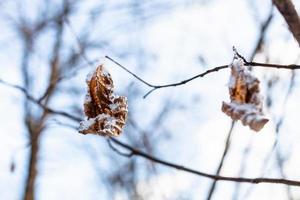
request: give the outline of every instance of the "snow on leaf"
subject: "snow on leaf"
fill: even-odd
[[[222,107],[222,111],[232,118],[234,120],[241,120],[243,125],[248,125],[252,130],[256,131],[260,131],[269,120],[264,117],[262,110],[262,99],[259,93],[259,80],[251,74],[251,72],[244,66],[244,62],[241,58],[235,57],[231,65],[231,74],[229,84],[229,91],[231,102],[229,103],[223,102]]]
[[[88,86],[88,90],[86,96],[84,104],[84,112],[88,119],[80,123],[79,132],[85,134],[98,134],[104,136],[116,136],[120,135],[123,128],[125,124],[127,116],[127,98],[122,96],[118,96],[113,94],[113,90],[114,88],[112,79],[109,73],[104,70],[104,65],[99,65],[94,72],[88,75],[86,81]]]

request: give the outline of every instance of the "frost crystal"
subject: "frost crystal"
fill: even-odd
[[[127,116],[127,98],[122,96],[118,96],[113,94],[113,88],[114,90],[113,82],[109,73],[105,71],[103,65],[99,65],[93,73],[88,74],[86,81],[88,86],[88,90],[86,96],[84,104],[84,112],[88,119],[80,123],[79,132],[85,134],[98,134],[104,136],[119,136],[124,126]]]
[[[262,99],[259,93],[259,80],[251,74],[251,73],[244,65],[244,61],[240,58],[235,57],[231,66],[231,74],[229,84],[229,90],[231,102],[229,103],[223,102],[222,107],[222,111],[232,118],[234,120],[241,120],[244,125],[248,125],[252,130],[256,131],[260,131],[269,120],[264,117],[262,110]]]

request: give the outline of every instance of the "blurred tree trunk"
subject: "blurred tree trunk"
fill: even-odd
[[[30,134],[31,138],[30,137],[31,142],[31,146],[29,163],[28,176],[27,176],[25,192],[23,200],[33,200],[34,198],[34,192],[35,192],[34,188],[35,188],[34,186],[37,173],[36,165],[37,163],[37,159],[39,148],[39,143],[38,145],[40,132],[34,132]]]

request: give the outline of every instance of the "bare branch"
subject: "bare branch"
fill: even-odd
[[[183,85],[194,80],[198,78],[201,78],[210,73],[219,71],[220,70],[228,68],[228,65],[224,65],[212,68],[204,72],[179,82],[168,84],[162,85],[158,85],[152,84],[146,81],[139,76],[134,73],[121,64],[110,57],[109,56],[105,56],[105,57],[130,74],[135,78],[146,85],[152,89],[145,94],[144,97],[145,98],[153,92],[158,89],[178,86]],[[253,62],[249,62],[242,56],[236,52],[238,56],[244,60],[246,66],[261,67],[271,68],[275,68],[280,69],[278,68],[294,70],[296,69],[300,69],[300,65],[291,64],[289,65],[273,64],[263,63]]]
[[[208,178],[219,181],[220,180],[224,181],[239,182],[255,184],[262,183],[272,183],[290,185],[296,186],[300,186],[300,181],[296,181],[287,179],[259,178],[254,178],[234,177],[222,176],[210,174],[191,169],[186,167],[168,162],[148,154],[143,152],[128,145],[114,138],[110,138],[113,142],[126,149],[132,152],[133,155],[139,156],[157,163],[173,168],[200,176]]]
[[[275,64],[264,63],[252,62],[246,62],[245,65],[248,66],[260,67],[271,68],[284,69],[288,69],[293,70],[300,69],[300,65],[292,64],[287,65]]]

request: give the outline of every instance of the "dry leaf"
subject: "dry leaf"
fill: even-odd
[[[259,93],[259,80],[251,74],[251,73],[244,65],[244,61],[240,58],[235,58],[231,66],[231,74],[229,86],[229,91],[231,102],[229,103],[223,102],[222,111],[232,118],[234,120],[241,120],[244,125],[248,125],[252,130],[256,131],[260,131],[269,120],[264,117],[262,110],[262,99]]]
[[[87,121],[83,121],[80,123],[79,132],[85,134],[98,134],[104,136],[119,136],[125,124],[127,116],[127,98],[122,96],[118,96],[113,93],[114,88],[112,79],[109,73],[104,70],[104,66],[100,64],[87,80],[88,89],[86,97],[84,104],[84,112],[88,119]]]

